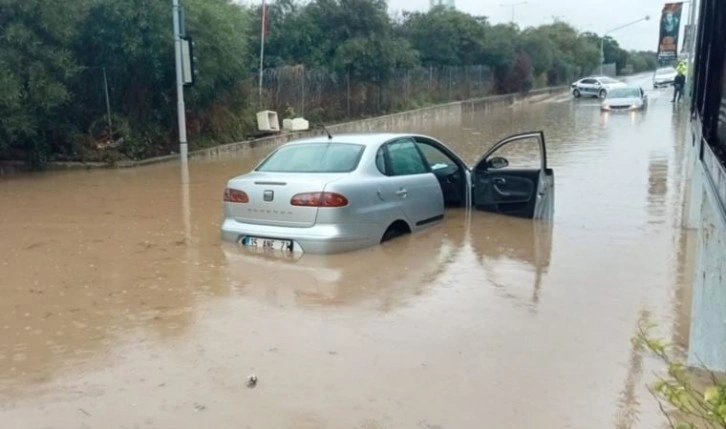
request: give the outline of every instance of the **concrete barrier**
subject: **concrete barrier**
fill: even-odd
[[[390,130],[401,124],[410,124],[414,125],[419,122],[439,121],[447,117],[460,117],[463,109],[478,109],[493,108],[523,102],[535,102],[567,92],[569,87],[550,87],[531,91],[527,93],[500,95],[436,105],[392,114],[325,126],[331,133],[383,131]],[[189,153],[189,158],[214,158],[224,156],[230,153],[264,145],[277,145],[301,138],[321,135],[324,132],[320,129],[313,129],[303,132],[286,133],[253,140],[232,143],[195,151]]]

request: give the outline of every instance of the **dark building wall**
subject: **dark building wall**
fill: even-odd
[[[718,154],[723,162],[726,158],[726,102],[726,69],[724,61],[726,56],[726,0],[701,0],[694,66],[694,80],[692,104],[692,112],[702,128],[702,135]]]
[[[726,68],[724,62],[726,54],[726,0],[700,0],[698,35],[692,75],[692,136],[689,157],[692,162],[688,175],[689,195],[685,224],[697,230],[693,282],[693,292],[688,355],[689,365],[726,373],[726,90]]]

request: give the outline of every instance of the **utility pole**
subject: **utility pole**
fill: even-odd
[[[180,148],[180,157],[182,162],[186,162],[188,158],[188,150],[186,126],[185,106],[184,99],[184,83],[182,69],[182,41],[180,31],[180,13],[179,0],[172,0],[173,22],[175,50],[176,75],[177,97],[178,128]]]
[[[264,68],[263,62],[264,58],[265,32],[266,32],[266,4],[265,0],[262,0],[261,15],[261,38],[260,53],[259,76],[258,99],[260,110],[264,107],[262,104],[263,80]]]
[[[695,60],[695,42],[697,37],[696,26],[696,16],[698,12],[696,9],[700,4],[700,0],[692,0],[683,2],[689,4],[689,17],[688,22],[689,34],[688,45],[685,50],[688,54],[687,65],[688,65],[687,72],[687,82],[686,84],[689,89],[686,93],[689,98],[691,97],[691,90],[693,87],[693,64]]]

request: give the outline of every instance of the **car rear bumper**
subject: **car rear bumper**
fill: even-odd
[[[245,236],[283,240],[292,240],[294,252],[301,252],[323,254],[336,253],[364,248],[378,244],[382,235],[382,228],[375,224],[321,224],[306,228],[297,228],[252,224],[239,222],[234,219],[226,218],[221,227],[221,234],[222,240],[239,244]]]

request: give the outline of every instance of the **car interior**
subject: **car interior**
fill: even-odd
[[[461,165],[451,157],[432,144],[432,142],[422,138],[418,138],[416,142],[438,180],[444,196],[444,202],[446,207],[462,207],[466,205],[467,186],[465,172],[465,166]]]
[[[472,198],[474,207],[481,210],[518,217],[531,218],[535,212],[537,201],[536,195],[541,176],[541,169],[539,165],[526,166],[524,165],[513,169],[506,158],[491,155],[477,165],[472,172],[473,190]],[[457,156],[435,142],[418,136],[416,144],[438,180],[443,194],[445,207],[464,207],[467,203],[467,190],[466,172],[467,168]],[[545,174],[549,176],[553,174],[552,169],[546,169]]]
[[[477,209],[519,217],[530,217],[535,210],[536,200],[535,195],[539,185],[540,169],[501,169],[493,168],[486,164],[477,165],[473,175],[475,183],[474,190],[474,204]]]

